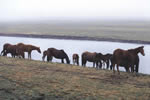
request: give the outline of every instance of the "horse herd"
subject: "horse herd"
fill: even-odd
[[[120,73],[119,70],[119,66],[121,66],[125,68],[126,72],[134,72],[134,71],[138,73],[139,65],[139,58],[138,53],[140,53],[144,56],[145,55],[144,50],[144,46],[142,46],[132,49],[125,50],[121,49],[118,49],[114,50],[113,54],[109,54],[109,53],[104,55],[101,53],[94,52],[90,52],[86,51],[81,54],[81,62],[82,66],[86,67],[86,62],[89,61],[89,62],[93,62],[93,66],[94,68],[96,63],[96,69],[101,69],[103,64],[107,63],[106,64],[108,70],[109,67],[112,71],[112,68],[114,73],[115,73],[115,66],[117,66],[118,75]],[[20,43],[13,45],[9,43],[5,43],[3,46],[3,50],[1,51],[1,55],[6,56],[9,52],[13,58],[14,57],[25,58],[25,52],[29,53],[28,54],[28,59],[31,59],[31,53],[33,50],[37,50],[40,54],[41,52],[40,47],[39,47],[32,45],[28,44]],[[64,50],[59,50],[55,48],[48,48],[47,50],[43,51],[42,61],[43,59],[43,62],[46,56],[47,58],[47,62],[52,61],[53,57],[58,58],[56,59],[61,59],[61,62],[64,63],[64,59],[65,59],[67,64],[70,64],[70,62],[69,58],[67,54]],[[73,63],[79,65],[79,55],[76,53],[72,55]]]

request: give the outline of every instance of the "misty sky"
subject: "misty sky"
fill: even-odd
[[[57,19],[61,20],[66,19],[84,19],[82,20],[89,19],[100,19],[113,20],[111,19],[120,20],[124,19],[129,20],[133,20],[137,19],[150,20],[150,0],[0,0],[0,21],[8,21],[33,20]]]

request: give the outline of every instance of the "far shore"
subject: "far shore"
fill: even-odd
[[[0,36],[15,37],[19,37],[34,38],[41,38],[45,39],[43,38],[48,39],[59,39],[74,40],[82,40],[97,41],[102,41],[115,42],[128,43],[143,44],[150,44],[150,41],[135,40],[126,40],[120,39],[106,38],[93,37],[83,36],[74,36],[60,35],[48,35],[42,34],[44,35],[39,34],[41,35],[37,34],[23,34],[19,33],[21,34],[17,33],[0,33]]]

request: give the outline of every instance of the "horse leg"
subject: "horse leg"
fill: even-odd
[[[139,63],[140,62],[136,63],[136,67],[135,70],[137,74],[139,70]]]
[[[117,64],[117,68],[118,74],[120,74],[119,69],[119,64]]]
[[[115,64],[112,64],[113,72],[114,74],[115,72]]]
[[[126,71],[126,72],[130,72],[130,71],[128,66],[124,66],[124,67]]]
[[[31,52],[30,54],[30,60],[31,58]]]
[[[29,60],[29,55],[30,55],[28,51],[28,58]]]
[[[109,69],[109,60],[106,61],[107,69]]]
[[[132,74],[134,71],[134,65],[132,63],[131,70]]]
[[[25,57],[24,51],[21,55],[22,55],[22,58],[26,58]]]
[[[79,60],[77,58],[77,64],[79,67]]]
[[[103,62],[99,61],[99,66],[100,70],[102,67],[102,63]]]
[[[96,67],[98,70],[98,60],[96,63]]]
[[[93,68],[95,68],[95,62],[93,62]]]
[[[75,65],[74,58],[73,60],[73,64]]]
[[[86,60],[82,60],[82,66],[84,66],[85,68],[86,64]]]
[[[64,63],[64,61],[65,60],[61,59],[61,62]]]

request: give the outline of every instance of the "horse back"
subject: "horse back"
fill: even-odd
[[[83,60],[87,60],[91,62],[96,61],[96,52],[92,53],[87,51],[82,53],[82,58]]]

